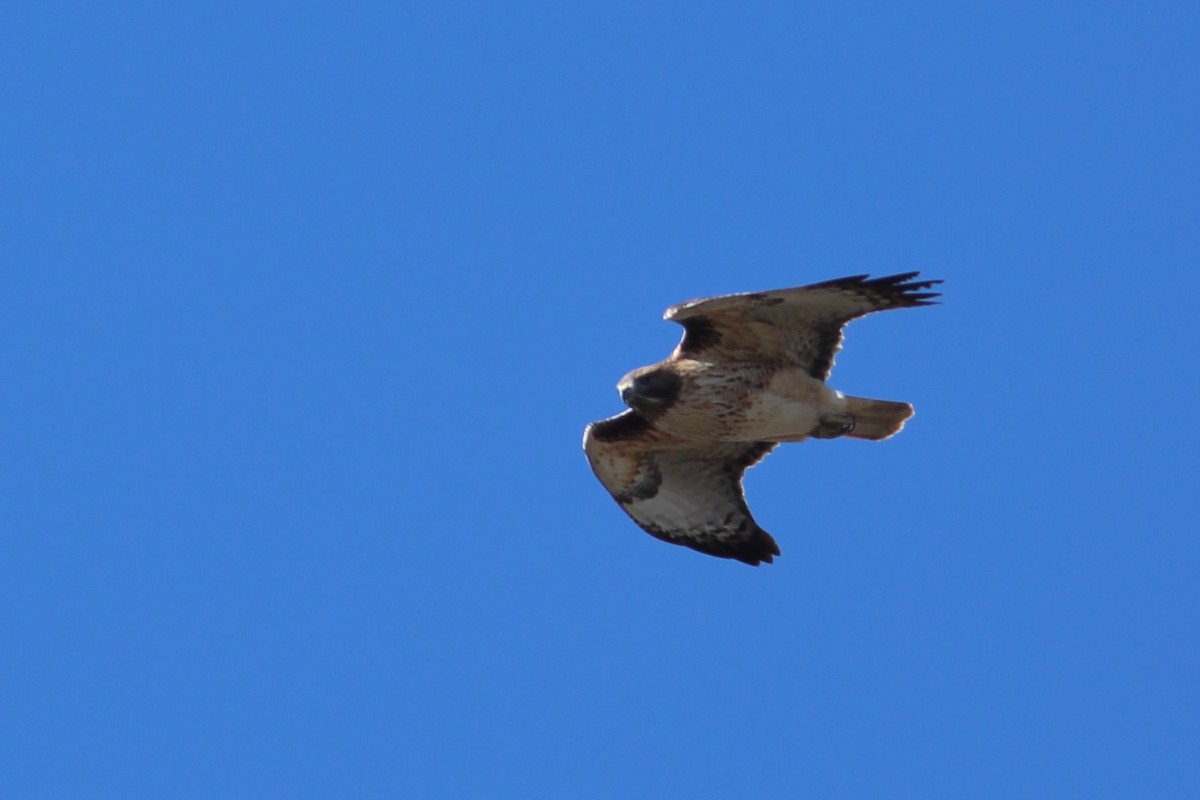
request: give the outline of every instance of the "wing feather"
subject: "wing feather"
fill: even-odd
[[[821,381],[827,379],[843,340],[843,327],[852,320],[880,310],[931,305],[938,292],[926,291],[942,281],[916,281],[917,271],[872,279],[859,275],[788,289],[728,295],[690,301],[667,309],[663,318],[683,324],[685,333],[674,355],[729,360],[744,360],[798,366]]]
[[[751,565],[772,561],[780,552],[773,538],[755,522],[745,502],[741,481],[745,470],[763,458],[776,444],[767,442],[734,443],[722,442],[703,443],[680,439],[665,433],[630,409],[618,416],[589,425],[584,433],[584,449],[595,474],[629,516],[648,533],[660,539],[718,557],[735,559]]]

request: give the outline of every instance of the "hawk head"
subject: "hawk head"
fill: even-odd
[[[617,387],[623,402],[647,418],[654,419],[664,413],[678,398],[682,384],[682,378],[669,366],[659,364],[640,368],[632,371],[622,378]]]

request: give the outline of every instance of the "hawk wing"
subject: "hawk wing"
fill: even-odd
[[[822,381],[828,377],[843,340],[842,328],[852,320],[875,311],[929,305],[939,293],[925,291],[942,281],[913,281],[919,273],[913,272],[872,279],[862,274],[790,289],[728,295],[696,300],[670,307],[663,318],[684,325],[685,334],[673,355],[719,360],[746,360],[801,367],[808,374]]]
[[[755,566],[781,554],[773,538],[756,524],[746,504],[741,485],[742,474],[776,446],[769,442],[697,442],[680,439],[660,431],[635,411],[628,410],[619,415],[587,426],[584,435],[584,450],[597,477],[626,512],[640,527],[659,539],[719,557],[735,559]]]

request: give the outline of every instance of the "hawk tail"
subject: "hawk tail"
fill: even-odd
[[[847,396],[845,410],[854,416],[854,428],[844,435],[849,437],[876,441],[886,439],[897,433],[903,428],[905,423],[914,413],[913,407],[907,403]]]

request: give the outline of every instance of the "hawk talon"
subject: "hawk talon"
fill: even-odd
[[[832,439],[849,434],[855,429],[857,422],[856,416],[852,414],[839,414],[837,415],[830,415],[822,418],[815,429],[810,434],[813,438],[824,439]]]

